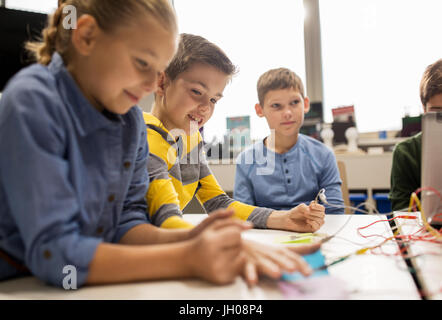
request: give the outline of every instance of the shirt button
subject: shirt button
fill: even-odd
[[[287,183],[290,184],[291,182],[290,178],[289,180],[288,178]]]
[[[286,169],[285,172],[287,175],[289,171]]]
[[[115,199],[115,195],[113,194],[111,195],[109,195],[108,200],[108,202],[113,202]]]
[[[44,258],[46,259],[50,259],[52,255],[50,251],[49,250],[45,250],[43,253]]]
[[[96,233],[99,235],[101,235],[103,232],[104,231],[103,227],[99,227],[96,229]]]
[[[123,165],[125,169],[129,169],[131,165],[131,162],[127,161],[126,162],[125,161]]]
[[[287,159],[283,159],[283,162],[286,163],[287,161]]]

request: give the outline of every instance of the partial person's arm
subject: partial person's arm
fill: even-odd
[[[412,192],[416,191],[416,189],[420,187],[420,181],[416,175],[417,171],[420,177],[420,169],[417,164],[420,159],[416,159],[408,152],[404,150],[403,145],[399,144],[393,151],[392,166],[390,180],[391,183],[389,196],[393,210],[404,210],[408,208]]]
[[[242,273],[246,259],[245,253],[242,248],[241,232],[251,227],[231,218],[232,213],[224,210],[213,214],[207,221],[202,223],[200,228],[196,227],[188,240],[172,243],[149,245],[121,245],[103,243],[99,245],[90,266],[86,284],[116,283],[143,280],[149,280],[197,277],[218,284],[226,284],[231,282]],[[145,240],[157,243],[162,240],[158,233],[166,234],[175,230],[162,229],[149,225],[150,230],[145,229],[142,224],[128,231],[123,237],[121,243],[134,243],[130,239],[135,233],[148,231],[152,235],[149,240],[146,235]],[[139,235],[134,237],[139,240]]]

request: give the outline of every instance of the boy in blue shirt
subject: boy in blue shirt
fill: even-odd
[[[304,94],[304,89],[301,79],[291,70],[283,68],[269,70],[259,78],[257,86],[259,103],[255,105],[256,114],[260,117],[265,117],[271,130],[271,135],[256,143],[241,153],[237,159],[236,173],[234,189],[234,199],[252,205],[272,208],[278,210],[285,210],[301,204],[309,205],[316,197],[320,189],[325,188],[326,200],[333,206],[325,205],[327,213],[344,213],[340,177],[335,157],[332,151],[319,141],[299,133],[304,120],[304,114],[309,111],[309,99]]]

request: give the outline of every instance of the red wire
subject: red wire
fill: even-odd
[[[392,254],[385,253],[381,246],[389,240],[396,240],[397,242],[401,242],[406,243],[420,241],[426,242],[441,243],[437,241],[433,235],[427,232],[422,232],[426,230],[425,227],[423,227],[409,235],[394,235],[391,237],[386,237],[380,234],[362,235],[361,230],[368,228],[373,225],[380,222],[389,222],[398,218],[403,219],[417,219],[417,216],[400,215],[395,217],[388,219],[379,220],[362,227],[357,228],[357,231],[360,236],[364,238],[375,237],[380,237],[384,239],[384,242],[370,249],[371,254],[379,254],[388,256],[397,255],[404,255],[407,248],[404,246],[396,252]],[[379,249],[380,253],[376,253],[375,249]]]
[[[435,193],[442,199],[442,195],[434,188],[430,187],[424,187],[416,189],[415,193],[416,193],[417,196],[421,191],[433,191]]]
[[[396,253],[392,254],[388,254],[383,251],[382,246],[384,244],[389,240],[394,240],[398,241],[405,243],[420,241],[426,242],[441,243],[431,233],[427,232],[425,227],[423,227],[409,235],[394,235],[391,237],[386,237],[380,234],[362,235],[361,230],[368,228],[379,222],[389,222],[396,219],[412,219],[414,220],[418,218],[417,216],[404,215],[400,215],[395,217],[388,219],[379,220],[362,227],[357,228],[357,231],[360,236],[366,239],[372,237],[380,237],[384,239],[382,243],[370,249],[370,252],[374,254],[379,254],[374,250],[379,248],[381,254],[390,256],[393,255],[403,255],[407,248],[404,246],[397,251]],[[429,190],[434,192],[442,199],[441,194],[435,189],[431,187],[422,187],[424,188],[419,188],[415,191],[416,195],[425,190]],[[442,221],[442,213],[437,213],[433,218],[433,220],[438,221]],[[415,204],[412,208],[415,213],[418,210]],[[442,234],[442,227],[437,231]]]
[[[361,237],[366,238],[377,236],[385,239],[387,238],[381,235],[377,234],[376,234],[364,236],[360,231],[361,230],[369,227],[377,223],[382,222],[389,222],[396,219],[400,218],[405,219],[417,219],[417,217],[415,216],[404,215],[400,215],[389,219],[379,220],[362,227],[360,227],[357,229],[358,233]]]

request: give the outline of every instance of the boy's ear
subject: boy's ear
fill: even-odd
[[[164,95],[165,91],[165,88],[169,80],[168,79],[164,72],[161,72],[159,76],[158,77],[157,89],[156,94],[160,95],[160,96]]]
[[[256,104],[255,105],[255,111],[258,117],[264,117],[263,110],[262,106],[258,103]]]
[[[88,14],[84,14],[78,18],[77,23],[77,28],[72,30],[71,41],[77,52],[83,55],[88,56],[91,52],[95,45],[97,38],[101,31],[94,17]]]
[[[304,99],[304,114],[308,113],[310,109],[310,102],[308,97],[306,96]]]

